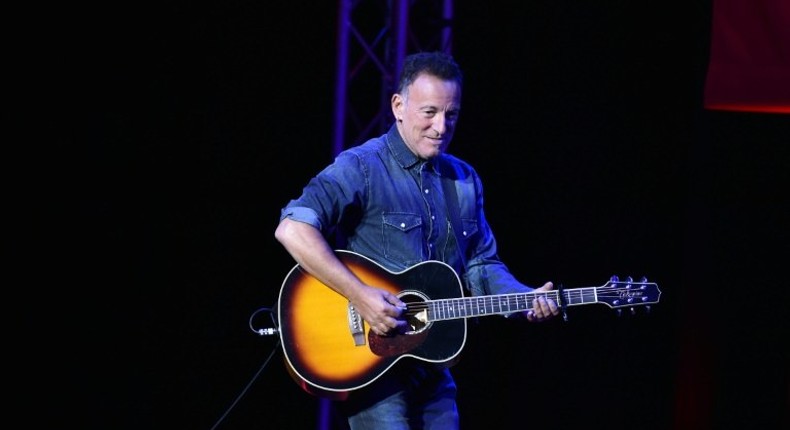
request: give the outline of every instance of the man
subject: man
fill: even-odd
[[[436,52],[412,54],[406,58],[397,91],[390,100],[395,122],[387,133],[343,152],[307,184],[299,198],[288,203],[282,212],[275,236],[301,267],[324,284],[346,297],[375,335],[386,336],[407,331],[407,323],[401,314],[407,305],[390,291],[362,282],[334,253],[338,242],[343,248],[368,257],[393,272],[403,271],[422,261],[437,260],[445,262],[460,273],[471,295],[518,293],[534,290],[515,279],[497,255],[496,241],[484,215],[481,180],[469,164],[445,152],[452,138],[461,108],[462,72],[451,56]],[[347,419],[352,430],[369,429],[381,430],[418,428],[455,429],[459,426],[455,384],[447,367],[412,359],[403,360],[369,385],[351,392],[347,400],[336,404]],[[538,322],[555,316],[560,312],[554,301],[540,297],[532,302],[532,309],[523,313],[527,321]],[[554,288],[549,282],[536,290],[545,291]]]

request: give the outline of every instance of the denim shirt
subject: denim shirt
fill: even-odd
[[[428,260],[438,260],[447,263],[458,272],[472,295],[503,294],[532,290],[515,279],[497,255],[496,240],[484,216],[482,185],[479,176],[469,164],[449,154],[443,154],[431,160],[422,160],[410,151],[393,124],[388,133],[341,152],[332,163],[309,181],[300,197],[291,201],[282,209],[280,219],[288,218],[309,224],[321,231],[328,240],[342,248],[364,255],[394,272],[402,271],[417,263]],[[460,249],[451,225],[441,180],[450,180],[455,184],[462,227]]]

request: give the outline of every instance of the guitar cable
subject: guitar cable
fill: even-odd
[[[279,334],[279,329],[276,328],[277,324],[273,309],[264,307],[257,310],[251,315],[248,323],[251,330],[255,333],[261,336],[265,336]],[[215,430],[220,425],[248,391],[252,385],[258,378],[278,350],[281,340],[278,335],[278,339],[271,352],[255,374],[241,392],[211,428],[211,430]],[[272,322],[275,327],[263,328],[255,329],[253,326],[253,320],[259,313],[264,311],[269,312]]]
[[[250,329],[257,334],[261,336],[270,335],[274,335],[279,334],[279,329],[275,326],[277,326],[277,322],[275,316],[273,308],[260,308],[254,312],[250,317],[249,323]],[[272,322],[275,327],[261,328],[257,329],[253,328],[253,320],[257,314],[264,311],[269,312]]]

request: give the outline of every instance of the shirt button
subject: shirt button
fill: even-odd
[[[435,216],[432,215],[431,218],[433,220],[435,220]]]
[[[401,223],[400,226],[401,228],[405,228],[406,227],[405,223]]]
[[[463,236],[467,236],[467,232],[465,231],[462,232]]]
[[[424,193],[428,194],[429,193],[429,189],[426,189],[425,188]]]

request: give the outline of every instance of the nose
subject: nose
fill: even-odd
[[[442,113],[438,113],[434,118],[432,128],[437,132],[439,136],[442,136],[445,132],[447,128],[447,123],[445,115]]]

